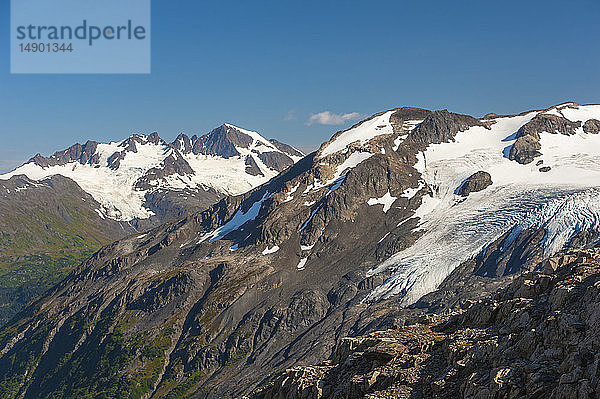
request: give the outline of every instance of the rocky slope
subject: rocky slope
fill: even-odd
[[[535,271],[523,274],[493,297],[475,302],[463,309],[455,309],[451,314],[429,315],[413,325],[372,332],[364,336],[342,338],[331,359],[318,365],[291,368],[286,370],[251,396],[257,399],[381,398],[562,398],[596,398],[600,388],[600,352],[600,249],[590,249],[571,252],[547,259]]]
[[[136,134],[120,142],[107,144],[89,141],[83,145],[76,144],[49,157],[38,155],[11,173],[0,176],[0,314],[0,326],[28,302],[48,289],[76,265],[104,245],[138,231],[143,231],[164,223],[207,208],[228,193],[241,193],[261,184],[291,165],[303,155],[290,146],[274,140],[266,140],[257,133],[225,124],[205,135],[189,137],[181,133],[173,143],[168,144],[155,133],[148,136]]]
[[[598,240],[598,191],[600,137],[580,127],[600,114],[600,107],[569,104],[512,116],[490,116],[480,119],[446,111],[400,108],[377,114],[345,131],[337,133],[316,152],[300,160],[267,183],[241,196],[226,197],[209,209],[106,246],[82,264],[46,296],[27,308],[0,333],[0,397],[67,397],[91,395],[145,397],[238,397],[249,392],[272,372],[329,358],[341,337],[359,335],[382,328],[400,326],[429,311],[453,309],[504,286],[520,272],[532,270],[543,258],[565,249],[585,246]],[[523,164],[509,158],[520,128],[538,116],[558,114],[574,123],[585,120],[572,136],[556,131],[538,131],[541,157],[550,170],[544,173],[536,163]],[[479,170],[488,174],[471,179],[467,197],[456,193]]]
[[[129,224],[107,219],[99,212],[100,204],[71,180],[58,175],[37,181],[32,180],[21,174],[8,180],[0,180],[0,324],[4,324],[30,301],[44,292],[63,278],[74,266],[82,261],[102,246],[135,231]]]

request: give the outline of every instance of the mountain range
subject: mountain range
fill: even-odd
[[[179,202],[172,193],[185,198],[186,206],[190,202],[199,207],[205,208],[224,195],[238,195],[267,181],[302,157],[302,153],[290,146],[273,139],[267,140],[255,132],[239,128],[229,124],[223,125],[200,137],[181,134],[171,143],[167,143],[154,132],[148,136],[135,134],[120,142],[104,143],[89,141],[82,145],[76,144],[49,157],[38,154],[22,166],[7,174],[0,176],[1,180],[22,174],[36,181],[56,174],[70,178],[102,205],[98,211],[101,216],[124,222],[158,219],[164,221],[181,215],[177,211]]]
[[[597,391],[599,357],[594,339],[579,341],[579,348],[544,355],[558,364],[530,384],[524,375],[537,375],[522,363],[512,364],[509,359],[525,359],[528,336],[514,335],[523,351],[505,358],[468,334],[490,334],[490,346],[512,347],[511,334],[522,328],[541,329],[535,360],[558,346],[559,336],[570,338],[598,336],[598,321],[577,315],[575,308],[564,306],[568,326],[584,335],[563,334],[544,341],[557,325],[537,323],[559,308],[543,308],[555,294],[563,303],[569,287],[557,294],[552,289],[588,279],[578,290],[590,289],[590,301],[596,301],[598,273],[586,264],[595,264],[594,252],[561,260],[555,257],[570,251],[590,251],[599,239],[600,105],[581,105],[571,102],[515,115],[489,114],[481,118],[439,110],[404,107],[381,112],[337,134],[304,158],[279,143],[238,138],[241,129],[224,125],[218,137],[228,136],[238,154],[216,137],[174,140],[157,159],[148,154],[161,141],[150,136],[133,140],[142,160],[119,155],[129,143],[105,152],[100,144],[31,161],[10,175],[26,174],[34,183],[46,177],[44,170],[89,171],[81,181],[67,175],[100,204],[102,216],[136,227],[135,217],[161,215],[144,197],[187,181],[194,190],[226,190],[212,179],[186,173],[185,164],[195,171],[197,157],[213,162],[213,151],[220,151],[223,165],[262,180],[259,186],[241,194],[231,191],[211,206],[106,245],[71,271],[63,280],[13,318],[0,332],[0,398],[96,397],[173,398],[233,397],[288,398],[352,397],[516,397],[551,392],[557,397],[574,392],[566,386],[587,378],[590,392]],[[100,173],[121,182],[114,200],[94,184]],[[423,377],[410,386],[397,371],[403,368]],[[417,367],[434,353],[447,362],[430,363],[431,369]],[[504,383],[504,389],[492,389],[490,379]],[[387,342],[398,350],[375,351]],[[477,367],[487,360],[499,368]],[[328,366],[307,367],[329,359]],[[468,351],[448,351],[446,344]],[[596,302],[586,303],[590,316]],[[133,173],[144,162],[145,173]],[[508,316],[513,309],[522,322]],[[487,373],[475,381],[477,369]],[[438,386],[425,376],[437,376]]]
[[[5,322],[28,302],[65,276],[72,268],[101,247],[115,240],[206,208],[226,195],[243,193],[267,181],[302,157],[301,152],[274,139],[267,140],[255,132],[224,124],[205,135],[189,137],[182,133],[171,143],[167,143],[155,133],[148,135],[135,134],[119,142],[101,143],[93,141],[73,145],[48,157],[38,154],[12,172],[0,176],[0,226],[2,237],[0,244],[0,323]]]

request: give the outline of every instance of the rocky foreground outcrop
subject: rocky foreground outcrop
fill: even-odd
[[[473,303],[464,310],[458,310],[449,315],[428,316],[422,323],[401,328],[375,332],[355,338],[343,338],[337,347],[332,359],[315,366],[289,368],[252,395],[255,399],[364,398],[594,398],[600,396],[600,249],[572,251],[549,259],[539,265],[536,271],[524,274],[491,298]]]

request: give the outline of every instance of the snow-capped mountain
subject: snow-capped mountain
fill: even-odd
[[[85,191],[101,204],[100,212],[107,217],[120,221],[149,218],[157,212],[152,199],[158,193],[176,193],[184,200],[208,197],[206,207],[220,196],[240,194],[262,184],[301,158],[303,154],[292,147],[274,140],[267,140],[255,132],[225,124],[201,137],[180,134],[173,143],[167,143],[154,132],[148,136],[135,134],[119,142],[103,143],[89,141],[83,145],[76,144],[65,150],[48,157],[37,155],[25,164],[9,173],[0,176],[2,180],[17,175],[25,175],[31,179],[39,180],[53,175],[61,175],[72,179]]]
[[[155,393],[242,397],[274,371],[328,357],[337,339],[379,327],[396,326],[434,306],[446,309],[490,293],[522,271],[534,271],[547,256],[561,250],[596,245],[600,236],[600,106],[567,103],[546,109],[505,116],[490,114],[480,118],[448,112],[405,107],[382,112],[334,135],[315,152],[303,158],[258,187],[237,196],[226,196],[207,209],[167,223],[143,234],[136,233],[105,247],[83,263],[60,285],[12,321],[0,335],[0,384],[11,382],[24,397],[56,396],[66,388],[86,393],[97,380],[112,381],[143,396]],[[263,160],[267,142],[237,136],[244,131],[224,125],[217,138],[187,139],[183,136],[164,148],[193,169],[193,157],[216,157],[215,152],[242,171],[255,170],[243,157],[250,155],[265,178],[276,159]],[[167,184],[156,165],[153,173],[143,173],[135,182],[145,190]],[[159,376],[140,391],[139,374]],[[105,370],[108,361],[117,359],[122,368]],[[73,379],[83,363],[87,378]],[[101,346],[98,342],[118,342],[120,346]],[[30,359],[17,364],[8,360],[17,358]],[[117,170],[127,164],[127,154]]]
[[[508,248],[525,232],[543,229],[545,234],[539,244],[543,251],[543,256],[550,256],[561,250],[582,232],[600,232],[600,106],[566,103],[541,111],[535,111],[513,116],[490,115],[480,121],[481,125],[471,127],[456,134],[450,142],[428,145],[426,149],[417,153],[418,161],[414,166],[421,176],[420,186],[431,188],[414,215],[420,218],[417,228],[423,234],[413,246],[394,255],[371,270],[369,275],[387,270],[393,274],[384,284],[376,288],[367,300],[373,300],[401,294],[404,303],[410,304],[434,289],[461,263],[476,256],[485,256],[486,246],[503,236],[502,247]],[[464,197],[457,194],[457,190],[470,176],[479,171],[489,172],[492,183],[483,190]]]

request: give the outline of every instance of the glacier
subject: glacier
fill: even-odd
[[[512,229],[515,234],[526,229],[544,228],[547,233],[542,243],[544,254],[549,256],[561,250],[567,242],[581,231],[600,228],[600,135],[585,133],[580,127],[573,136],[543,132],[540,140],[543,165],[552,167],[549,172],[540,172],[537,162],[524,165],[508,159],[508,151],[515,140],[515,132],[539,113],[556,113],[571,120],[584,122],[588,119],[600,119],[600,105],[578,106],[572,104],[564,104],[545,111],[536,111],[517,116],[497,117],[489,129],[477,126],[457,134],[454,142],[431,145],[417,157],[418,161],[415,167],[421,174],[422,184],[429,187],[432,194],[423,196],[421,205],[413,216],[419,218],[417,229],[423,233],[412,246],[393,255],[368,271],[369,276],[386,271],[390,277],[367,296],[366,302],[395,297],[404,305],[412,304],[424,295],[434,290],[461,263],[476,256],[485,246]],[[479,170],[487,171],[492,177],[493,184],[483,191],[471,194],[465,199],[456,195],[455,191],[465,179]]]

